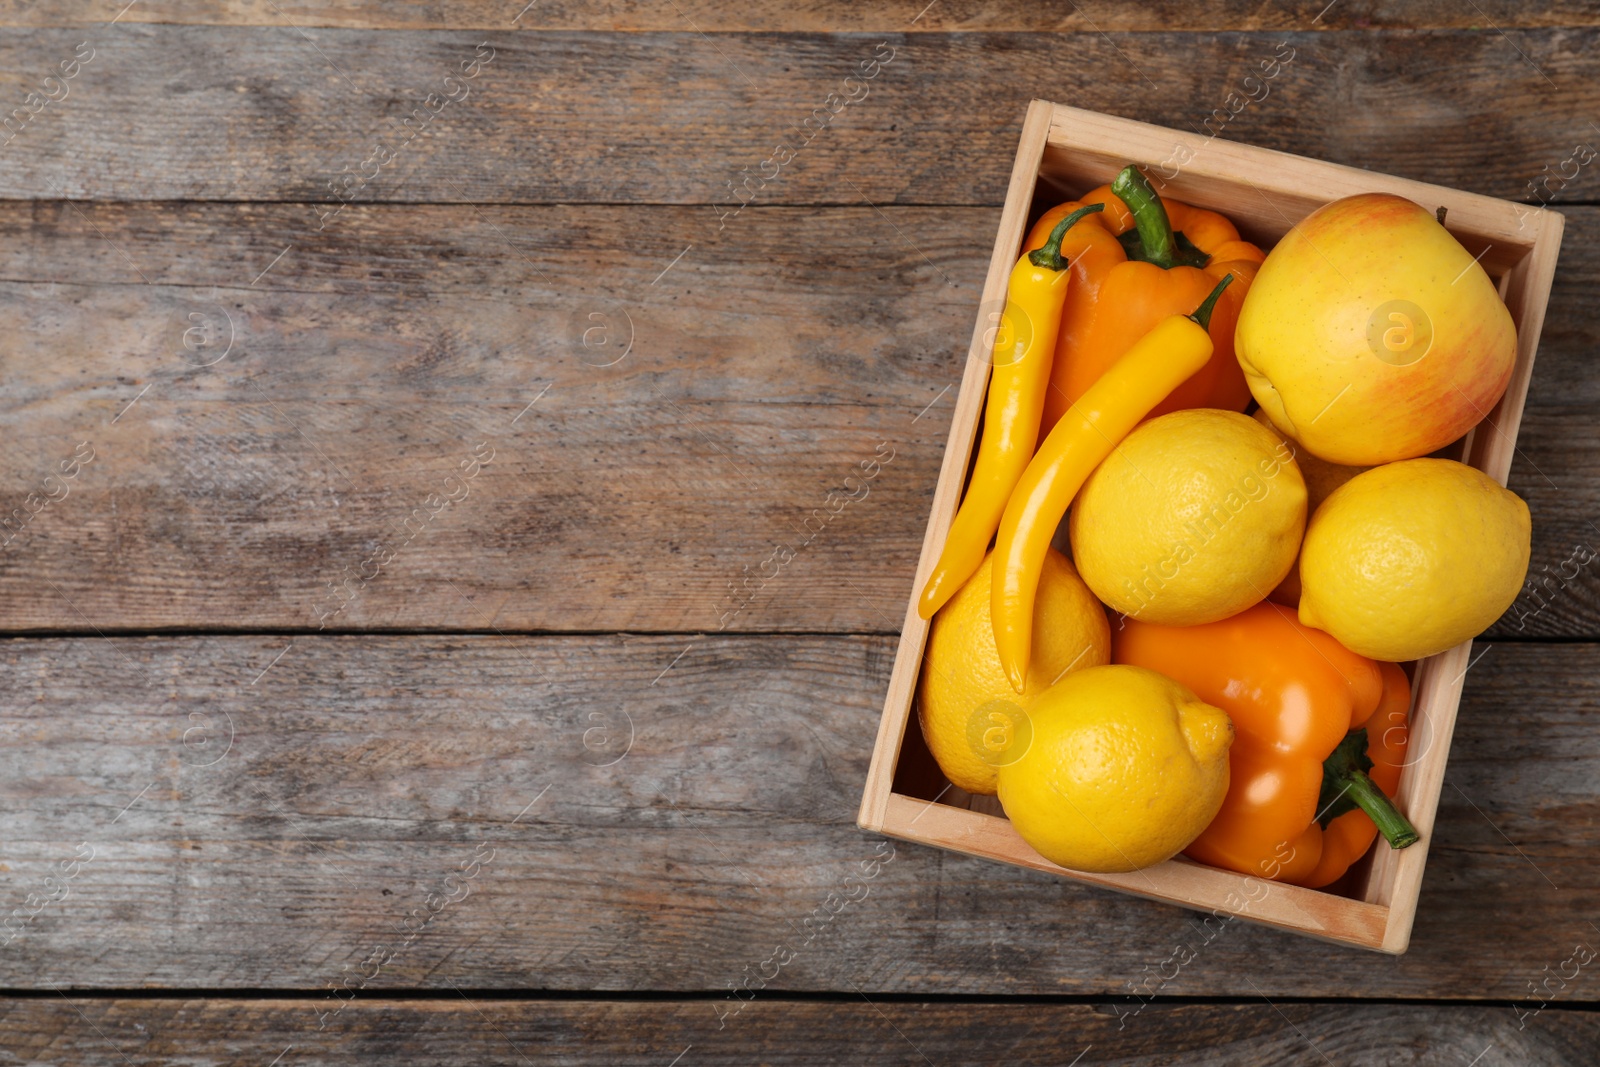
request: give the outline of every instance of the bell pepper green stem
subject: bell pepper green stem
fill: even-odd
[[[1374,822],[1385,839],[1393,849],[1402,849],[1420,840],[1420,834],[1415,828],[1366,774],[1358,769],[1350,773],[1347,783],[1349,787],[1348,794],[1354,801]]]
[[[1348,734],[1324,762],[1324,776],[1321,793],[1324,798],[1332,794],[1332,799],[1322,803],[1318,820],[1324,828],[1337,816],[1358,807],[1369,816],[1392,849],[1402,849],[1420,841],[1420,833],[1365,773],[1373,764],[1367,753],[1367,734],[1364,728]]]
[[[1162,201],[1145,176],[1132,164],[1121,171],[1111,183],[1111,190],[1127,207],[1132,215],[1142,248],[1141,258],[1165,269],[1170,269],[1175,263],[1176,241],[1172,226]]]
[[[1067,262],[1060,254],[1060,247],[1066,233],[1070,228],[1083,218],[1092,213],[1103,211],[1104,205],[1097,203],[1083,206],[1063,217],[1052,230],[1045,245],[1029,253],[1029,260],[1037,267],[1059,272],[1067,267]]]
[[[1209,330],[1209,325],[1215,306],[1223,292],[1234,279],[1234,275],[1230,273],[1223,277],[1196,310],[1187,317],[1203,328]]]

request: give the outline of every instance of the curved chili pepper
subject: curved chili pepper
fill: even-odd
[[[1067,238],[1081,219],[1103,210],[1102,204],[1080,206],[1056,220],[1042,245],[1021,257],[1011,273],[1006,304],[993,347],[993,370],[988,389],[983,433],[968,489],[917,606],[920,616],[928,619],[954,595],[981,565],[1011,492],[1035,450],[1066,292],[1072,275],[1066,269],[1078,243]]]
[[[1081,227],[1085,253],[1072,259],[1073,281],[1066,300],[1040,432],[1046,433],[1089,387],[1163,317],[1194,307],[1220,278],[1232,274],[1237,282],[1219,304],[1209,326],[1214,349],[1211,359],[1151,412],[1151,417],[1185,408],[1214,407],[1242,411],[1252,398],[1233,352],[1234,329],[1245,296],[1265,255],[1258,247],[1242,240],[1236,228],[1223,215],[1175,201],[1163,201],[1136,168],[1129,166],[1110,185],[1097,188],[1079,200],[1047,211],[1030,234],[1030,242],[1048,231],[1062,215],[1082,204],[1102,203],[1105,213]]]
[[[1172,315],[1160,321],[1093,385],[1052,430],[1022,474],[1000,521],[994,556],[991,610],[999,658],[1015,690],[1022,694],[1030,658],[1034,602],[1044,562],[1057,527],[1086,478],[1158,403],[1208,361],[1214,348],[1206,327],[1216,304],[1233,279],[1226,275],[1191,315]]]
[[[1230,870],[1315,888],[1337,880],[1365,853],[1379,831],[1396,850],[1416,842],[1420,835],[1390,799],[1403,767],[1410,686],[1404,671],[1394,664],[1378,663],[1349,651],[1328,634],[1299,623],[1291,611],[1264,602],[1226,620],[1187,627],[1173,627],[1127,619],[1113,638],[1113,662],[1158,670],[1191,689],[1199,699],[1228,711],[1237,736],[1230,753],[1230,783],[1220,812],[1184,852],[1193,859]]]

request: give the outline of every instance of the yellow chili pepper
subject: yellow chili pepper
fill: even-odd
[[[984,429],[970,483],[948,535],[943,550],[919,600],[919,615],[930,619],[980,567],[1013,489],[1035,451],[1070,274],[1071,247],[1063,249],[1063,240],[1074,224],[1086,215],[1103,210],[1104,204],[1093,204],[1074,210],[1057,223],[1043,246],[1021,257],[1010,275],[1007,299],[993,348],[993,371],[988,389]]]
[[[1059,420],[1024,471],[1004,511],[995,548],[991,611],[1000,661],[1016,691],[1021,694],[1030,657],[1034,603],[1045,556],[1063,515],[1090,474],[1146,415],[1209,360],[1215,348],[1207,331],[1211,312],[1233,275],[1226,275],[1191,316],[1173,315],[1161,320],[1100,377]]]

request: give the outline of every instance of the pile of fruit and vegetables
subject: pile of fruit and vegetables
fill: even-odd
[[[1324,206],[1295,225],[1269,253],[1244,240],[1225,216],[1162,198],[1131,165],[1110,184],[1044,213],[1026,239],[996,335],[982,431],[969,485],[918,607],[932,622],[917,694],[922,734],[949,781],[972,794],[996,795],[1017,832],[1046,859],[1073,870],[1123,873],[1183,854],[1213,866],[1310,887],[1331,885],[1373,846],[1406,848],[1419,834],[1392,800],[1408,756],[1409,675],[1402,665],[1469,641],[1509,608],[1526,577],[1531,523],[1526,503],[1474,467],[1436,457],[1486,417],[1512,379],[1515,326],[1486,271],[1429,210],[1391,194],[1356,195]],[[1055,547],[1064,518],[1070,557]]]

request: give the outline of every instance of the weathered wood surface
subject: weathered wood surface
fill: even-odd
[[[0,26],[93,26],[109,22],[269,26],[344,27],[359,29],[483,29],[554,30],[756,32],[859,32],[875,30],[924,33],[968,31],[1103,32],[1334,29],[1524,28],[1596,25],[1600,17],[1592,5],[1575,0],[1523,3],[1516,0],[1482,0],[1469,6],[1442,0],[1345,0],[1263,5],[1253,0],[1079,4],[1022,0],[914,0],[905,4],[860,5],[840,0],[806,0],[802,3],[758,2],[724,6],[693,0],[661,5],[615,0],[585,3],[567,0],[453,0],[444,4],[417,0],[394,0],[379,7],[356,0],[137,0],[87,0],[41,5],[21,0],[0,1]]]
[[[1206,1065],[1210,1067],[1287,1067],[1326,1062],[1355,1067],[1389,1067],[1401,1061],[1421,1067],[1590,1067],[1600,1034],[1600,1014],[1550,1008],[1519,1031],[1512,1013],[1459,1006],[1360,1005],[1293,1002],[1152,1006],[1131,1017],[1129,1005],[1062,1003],[992,1003],[847,1000],[836,1002],[755,999],[720,1029],[715,1001],[673,1000],[638,1003],[587,1000],[359,1001],[325,1029],[317,1029],[322,1003],[305,1000],[96,1000],[53,998],[0,1005],[0,1037],[18,1061],[103,1064],[178,1060],[193,1067],[266,1064],[281,1053],[284,1065],[421,1063],[483,1067],[604,1063],[613,1067],[642,1067],[768,1064],[774,1067],[828,1067],[857,1063],[1066,1065],[1077,1055],[1083,1065]]]
[[[1600,284],[1600,258],[1589,250],[1600,237],[1600,210],[1570,207],[1563,209],[1568,224],[1521,427],[1509,486],[1528,502],[1536,528],[1528,581],[1518,599],[1488,634],[1488,638],[1576,637],[1600,634],[1600,442],[1594,430],[1600,410],[1600,376],[1595,373],[1594,353],[1600,345],[1600,321],[1591,295]]]
[[[1571,205],[1600,198],[1594,168],[1536,187],[1600,132],[1600,13],[1592,4],[1371,0],[1125,4],[933,3],[677,4],[149,0],[39,5],[0,0],[1,117],[0,250],[0,517],[67,489],[0,546],[0,633],[52,633],[0,642],[0,986],[0,1049],[19,1062],[849,1063],[1120,1063],[1589,1064],[1597,1043],[1600,644],[1481,644],[1469,675],[1411,952],[1398,960],[1343,950],[860,833],[852,823],[901,616],[1023,106],[1034,95],[1193,130],[1285,40],[1296,58],[1224,136],[1497,195]],[[1600,435],[1594,374],[1600,209],[1568,206],[1569,230],[1511,483],[1533,506],[1537,581],[1490,638],[1600,638]],[[895,58],[734,217],[731,191],[882,43]],[[483,41],[495,56],[417,135],[415,114]],[[83,43],[94,55],[20,130],[15,109]],[[867,492],[812,531],[860,467],[890,449]],[[795,561],[769,578],[773,549],[803,541]],[[1296,998],[1447,998],[1449,1006]],[[1146,1005],[1129,995],[1240,1001]]]
[[[728,184],[749,178],[758,203],[999,203],[1026,101],[1036,96],[1197,132],[1228,99],[1267,93],[1225,123],[1228,138],[1512,198],[1545,195],[1529,183],[1555,175],[1576,145],[1595,139],[1592,116],[1600,111],[1600,28],[1489,30],[1190,33],[861,33],[857,34],[663,33],[299,30],[287,26],[195,27],[122,22],[101,28],[16,28],[0,38],[0,70],[10,71],[15,106],[31,91],[54,93],[0,151],[0,197],[326,201],[337,192],[363,200],[421,201],[735,203]],[[486,40],[494,56],[469,83],[446,83]],[[1294,57],[1264,88],[1252,78],[1281,42]],[[808,144],[800,125],[832,95],[839,111]],[[84,42],[94,53],[69,82],[44,83]],[[1558,190],[1557,201],[1595,196],[1593,165]],[[844,81],[875,57],[893,59],[865,82]],[[380,144],[387,162],[368,163],[366,183],[353,184]],[[789,141],[793,159],[761,166]],[[421,108],[414,135],[402,123]]]
[[[22,909],[0,959],[0,989],[324,989],[348,980],[363,999],[417,987],[637,992],[760,990],[922,994],[1484,998],[1506,1017],[1548,978],[1554,1004],[1600,1001],[1592,965],[1571,977],[1576,946],[1600,947],[1593,906],[1600,893],[1600,740],[1592,726],[1600,696],[1596,645],[1513,643],[1486,646],[1470,673],[1410,953],[1395,959],[1196,915],[1016,869],[865,835],[852,825],[894,646],[885,636],[295,637],[18,638],[0,644],[0,786],[7,815],[0,855],[0,913]]]
[[[9,512],[85,439],[97,456],[0,555],[0,617],[5,627],[295,627],[334,626],[466,629],[894,629],[906,601],[987,251],[992,211],[966,211],[952,227],[931,209],[749,212],[735,239],[718,240],[698,209],[357,209],[319,236],[301,207],[84,208],[62,204],[1,208],[9,235],[0,276],[37,281],[0,283],[0,313],[8,323],[5,486]],[[447,479],[486,440],[494,458],[465,486]],[[190,313],[219,326],[216,337],[182,347]],[[772,558],[780,542],[798,550],[780,575]],[[468,494],[433,517],[432,495]],[[232,350],[211,368],[190,367],[223,351],[231,322]],[[895,228],[919,234],[915,249],[898,241]]]
[[[898,628],[920,544],[995,224],[993,209],[867,208],[749,210],[723,233],[704,207],[353,206],[320,233],[309,205],[0,204],[0,515],[60,492],[46,480],[82,441],[95,451],[64,491],[0,549],[0,629],[313,628],[712,631],[892,631]],[[1548,582],[1527,594],[1495,634],[1600,637],[1600,577],[1593,566],[1561,565],[1578,545],[1600,547],[1600,389],[1590,367],[1600,329],[1590,295],[1600,285],[1600,209],[1568,207],[1568,238],[1548,316],[1511,485],[1529,500],[1535,523],[1534,575]],[[466,485],[446,479],[481,441],[494,458]],[[772,554],[781,544],[800,550],[780,572]],[[434,516],[429,498],[467,493]],[[870,480],[860,464],[892,456]]]

